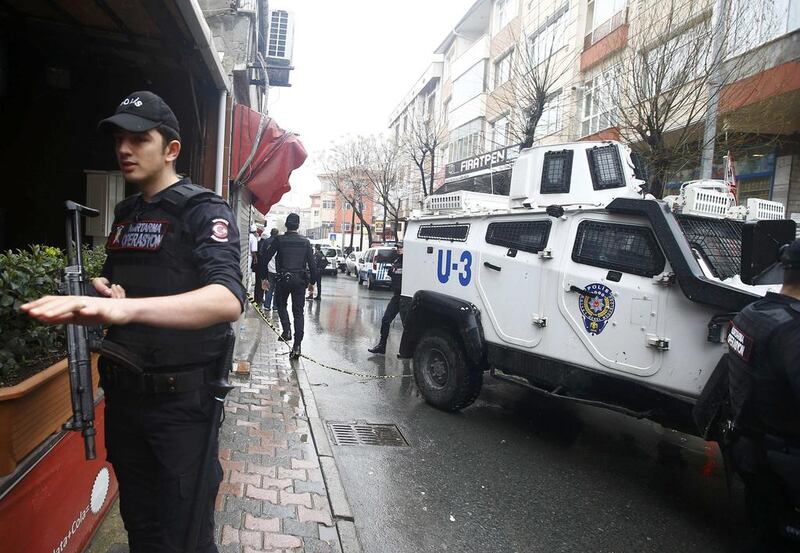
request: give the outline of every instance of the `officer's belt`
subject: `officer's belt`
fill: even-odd
[[[100,366],[101,386],[115,392],[130,392],[143,395],[156,394],[171,394],[191,391],[203,387],[208,380],[209,368],[202,368],[188,371],[155,373],[135,373],[113,362],[107,361]]]

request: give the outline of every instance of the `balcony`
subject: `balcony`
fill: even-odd
[[[581,55],[581,72],[584,72],[610,55],[622,49],[627,43],[628,35],[627,8],[622,10],[596,28],[584,38],[584,49]]]

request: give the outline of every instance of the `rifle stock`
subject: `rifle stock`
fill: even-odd
[[[71,419],[63,426],[66,430],[83,432],[85,451],[85,459],[96,459],[94,417],[94,403],[92,383],[92,372],[89,343],[89,334],[86,326],[71,324],[66,325],[68,353],[68,364],[72,409],[73,413]],[[86,277],[82,261],[81,248],[82,229],[81,220],[82,215],[93,217],[100,215],[98,211],[70,201],[66,201],[67,212],[66,227],[67,249],[67,261],[68,265],[65,269],[61,292],[65,295],[86,296]]]

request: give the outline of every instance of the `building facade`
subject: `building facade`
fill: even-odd
[[[701,177],[702,136],[706,121],[717,121],[711,177],[720,179],[728,156],[736,162],[740,198],[757,197],[782,201],[790,213],[800,213],[800,0],[766,0],[758,3],[741,0],[542,0],[536,3],[519,0],[476,0],[434,52],[441,60],[441,75],[415,84],[389,119],[392,136],[401,137],[416,107],[432,97],[444,129],[433,174],[436,192],[464,189],[503,194],[517,145],[526,139],[526,111],[537,96],[530,91],[536,86],[546,91],[533,137],[534,145],[579,140],[618,139],[634,144],[643,140],[632,129],[637,107],[630,98],[674,95],[691,99],[673,103],[672,112],[659,128],[666,143],[682,141],[682,159],[666,174],[665,195],[690,179]],[[654,71],[662,66],[662,89],[649,90],[638,70]],[[711,113],[712,99],[719,99],[715,118]],[[406,182],[415,186],[411,175]]]

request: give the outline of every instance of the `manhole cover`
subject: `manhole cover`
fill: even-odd
[[[395,424],[375,424],[359,421],[355,423],[327,422],[335,445],[346,446],[366,445],[385,446],[396,446],[403,447],[409,445]]]

